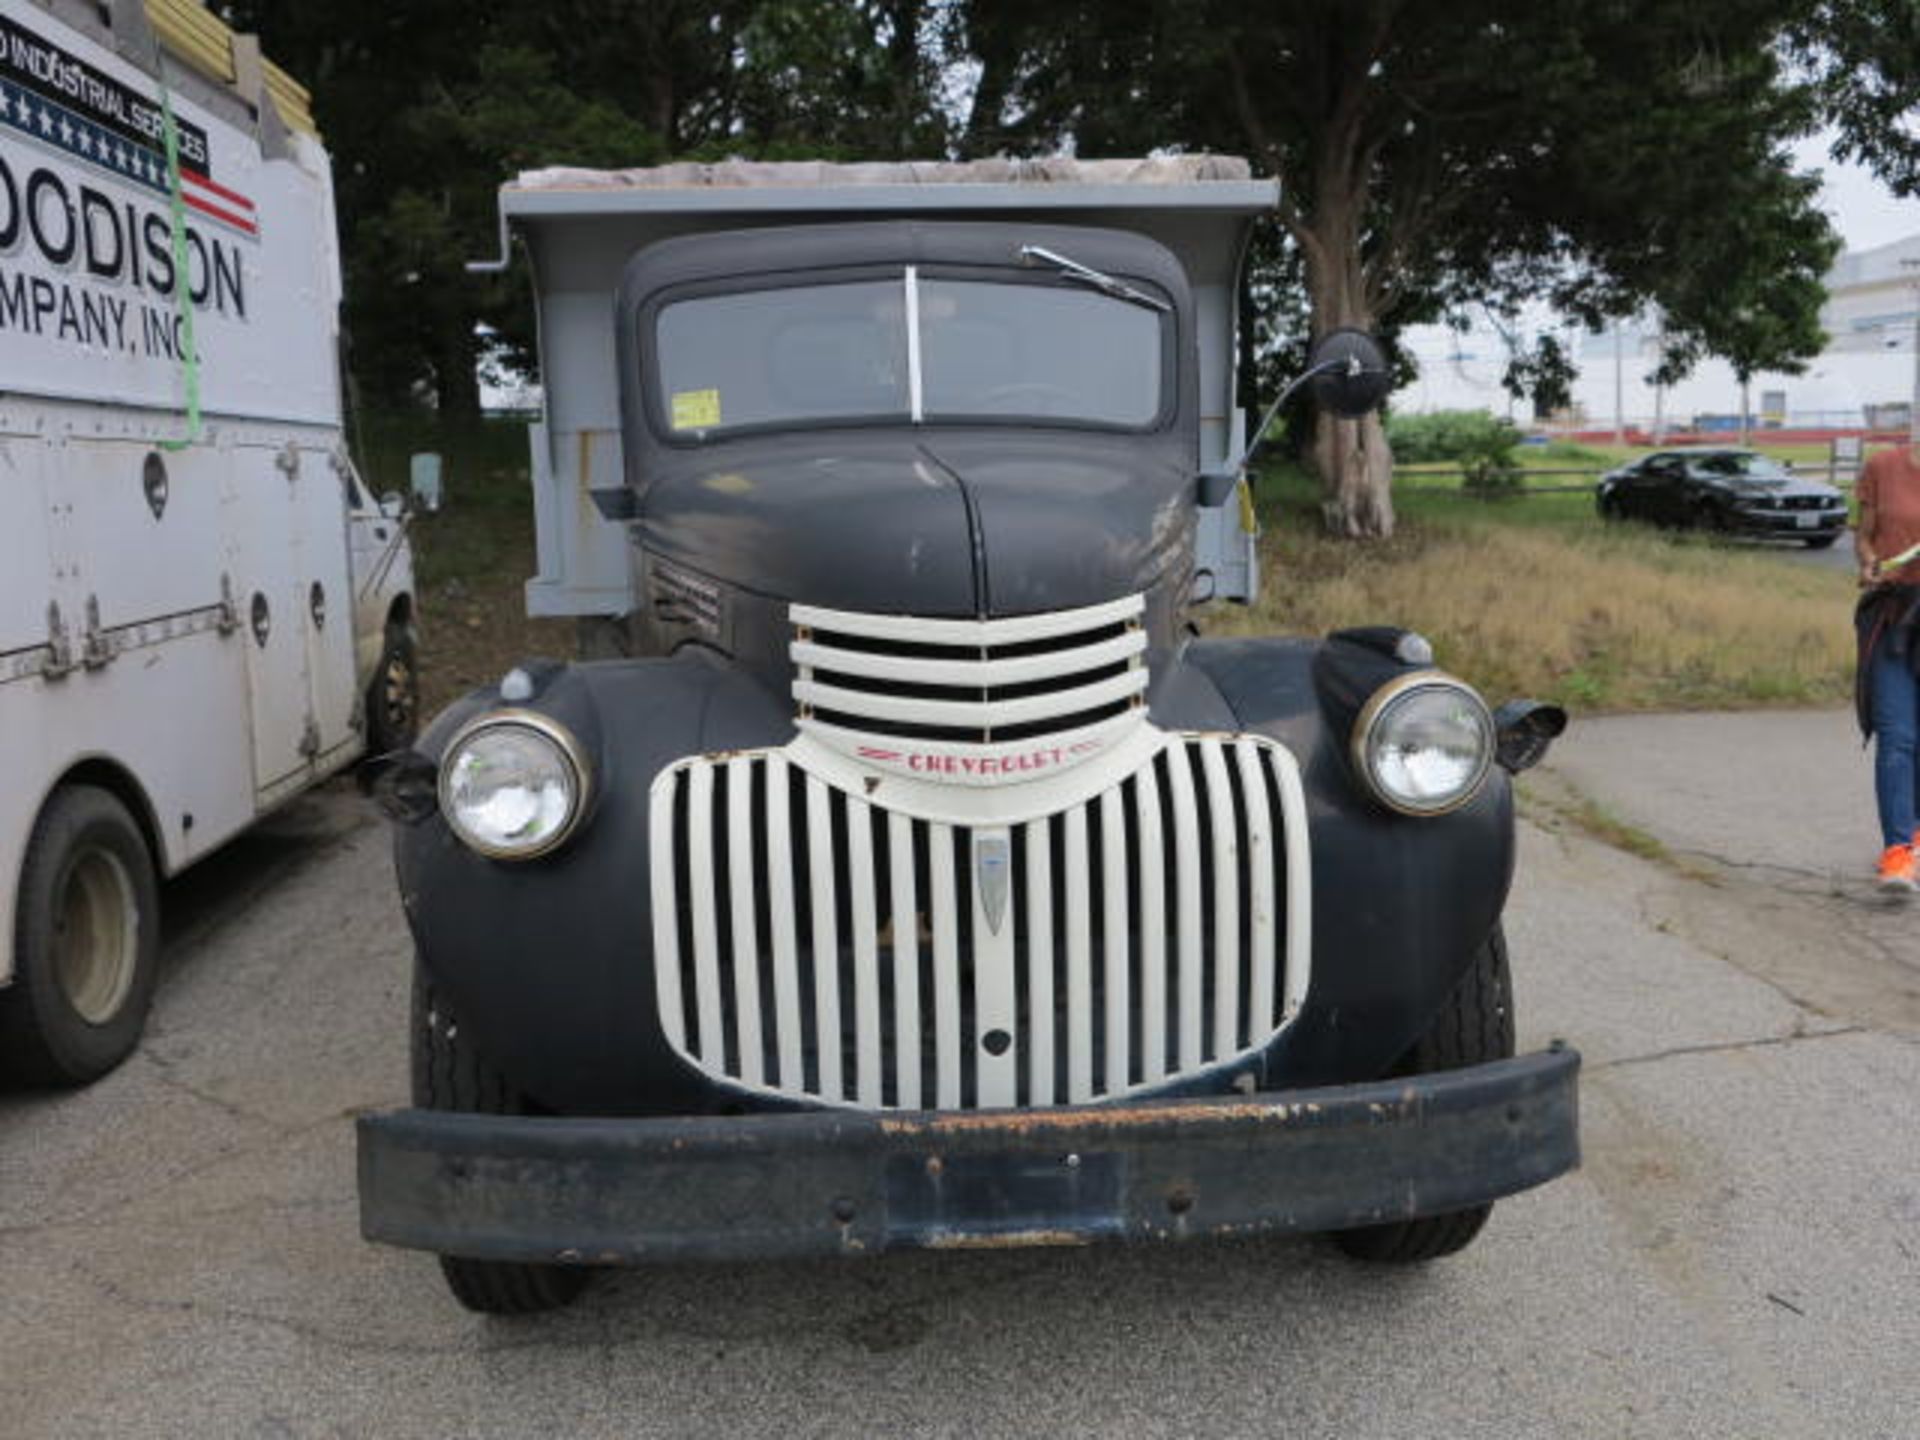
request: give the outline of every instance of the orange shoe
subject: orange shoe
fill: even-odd
[[[1889,846],[1882,854],[1877,869],[1877,887],[1883,892],[1911,893],[1920,887],[1917,883],[1915,850],[1912,844]]]

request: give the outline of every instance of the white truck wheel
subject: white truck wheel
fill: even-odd
[[[119,1065],[137,1045],[152,998],[158,965],[158,888],[148,844],[127,808],[110,792],[91,785],[67,785],[56,789],[38,817],[21,872],[16,910],[15,973],[11,986],[0,992],[0,1067],[34,1085],[80,1085],[94,1080]]]

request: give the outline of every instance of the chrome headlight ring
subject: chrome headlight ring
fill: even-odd
[[[580,741],[562,723],[535,711],[512,709],[487,712],[462,726],[448,742],[440,763],[437,789],[440,813],[458,839],[481,856],[502,861],[525,861],[554,852],[574,833],[588,808],[592,782],[591,767]]]
[[[1497,737],[1493,718],[1483,699],[1469,686],[1444,672],[1428,670],[1395,677],[1370,696],[1354,724],[1350,750],[1353,769],[1373,798],[1396,813],[1423,818],[1445,815],[1469,803],[1480,791],[1495,759]]]

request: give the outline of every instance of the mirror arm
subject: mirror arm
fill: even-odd
[[[1268,431],[1283,405],[1308,381],[1330,370],[1356,363],[1348,359],[1335,358],[1308,368],[1286,385],[1267,409],[1255,430],[1241,461],[1242,468],[1250,468]]]

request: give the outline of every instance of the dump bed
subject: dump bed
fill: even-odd
[[[1142,233],[1166,245],[1182,263],[1193,289],[1198,325],[1202,464],[1222,463],[1238,454],[1244,430],[1235,408],[1235,298],[1249,227],[1278,200],[1275,181],[1253,179],[1244,160],[1212,156],[1166,156],[1137,160],[1007,160],[850,165],[819,162],[690,164],[621,171],[550,169],[524,174],[500,191],[501,257],[489,267],[505,267],[510,237],[518,235],[531,258],[538,310],[545,415],[532,434],[531,461],[538,534],[538,573],[528,586],[528,611],[545,616],[619,616],[634,608],[626,541],[621,528],[600,518],[589,492],[623,483],[613,301],[624,264],[638,249],[668,236],[749,227],[871,220],[939,218],[1084,224]],[[1214,574],[1217,595],[1250,599],[1257,581],[1239,507],[1202,512],[1198,564]]]

